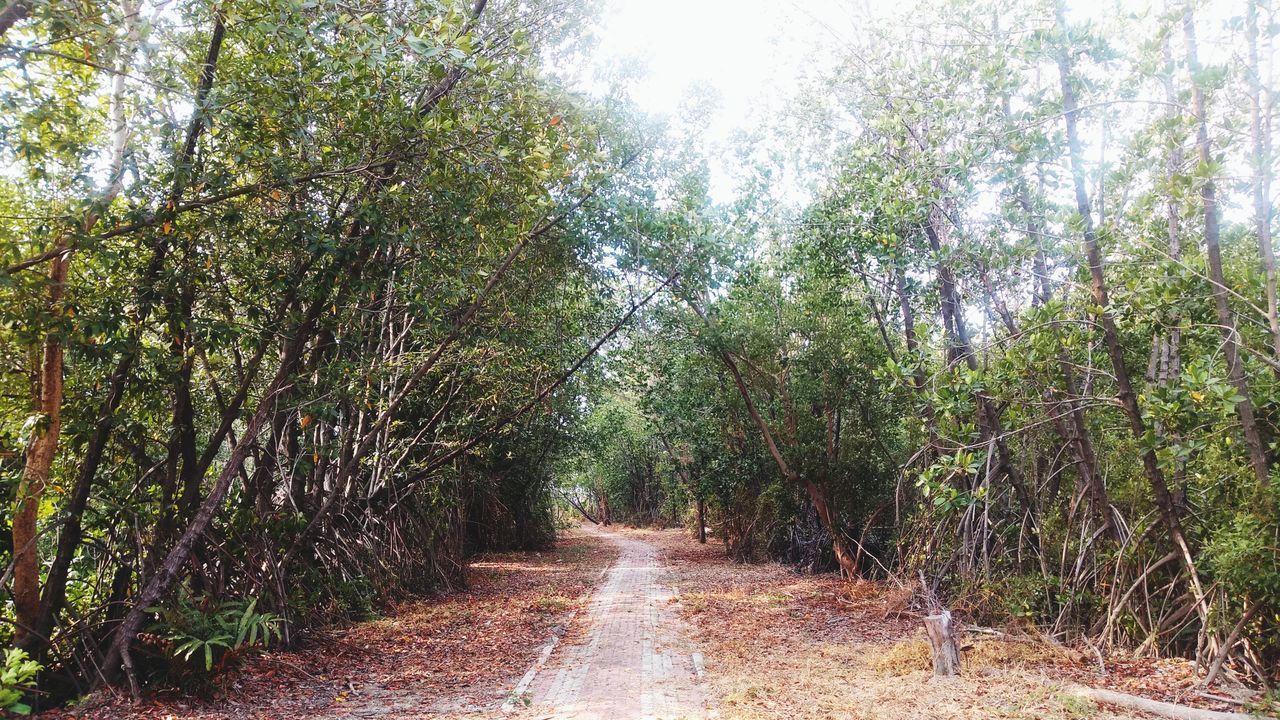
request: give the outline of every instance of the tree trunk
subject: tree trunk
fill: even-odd
[[[760,433],[779,470],[788,481],[805,489],[818,512],[819,516],[832,538],[832,548],[843,576],[856,577],[857,567],[852,555],[847,551],[835,512],[831,507],[822,488],[810,480],[802,480],[798,474],[792,471],[782,454],[770,429],[751,398],[749,390],[736,363],[728,352],[721,352],[720,357],[733,379],[750,417]],[[710,326],[711,320],[696,303],[686,298],[690,305],[703,321]]]
[[[63,238],[57,245],[58,254],[51,259],[48,273],[49,289],[47,310],[53,327],[45,336],[39,374],[36,413],[41,417],[27,449],[22,478],[16,493],[12,528],[14,555],[13,595],[17,628],[14,642],[39,657],[47,646],[52,628],[51,618],[40,587],[37,519],[39,505],[50,476],[60,438],[64,356],[61,338],[66,311],[63,307],[71,248]],[[122,0],[121,7],[126,34],[118,71],[113,80],[108,112],[111,146],[107,168],[108,183],[79,222],[81,230],[87,233],[96,225],[101,211],[113,201],[122,189],[123,165],[129,135],[125,105],[125,78],[141,40],[140,32],[139,3],[135,0]],[[26,16],[30,6],[22,0],[14,0],[5,9],[0,24],[0,37],[15,20]],[[56,565],[50,569],[49,579],[65,585],[65,572],[58,574]]]
[[[1249,91],[1251,106],[1250,120],[1255,176],[1252,185],[1257,241],[1266,283],[1268,323],[1275,360],[1280,361],[1280,311],[1277,298],[1277,274],[1271,228],[1271,155],[1270,118],[1271,96],[1269,88],[1264,93],[1259,58],[1258,0],[1249,0],[1246,16],[1250,86]],[[1263,108],[1267,109],[1264,117]]]
[[[1251,714],[1208,710],[1148,699],[1109,690],[1083,687],[1075,687],[1068,690],[1071,694],[1092,700],[1143,712],[1174,720],[1256,720],[1257,716]]]
[[[1183,171],[1184,155],[1182,145],[1183,140],[1177,120],[1180,113],[1174,83],[1175,66],[1170,44],[1167,38],[1162,44],[1162,53],[1165,66],[1163,81],[1167,106],[1166,117],[1169,121],[1171,146],[1166,164],[1167,179],[1171,182]],[[1176,312],[1165,334],[1158,337],[1153,353],[1157,361],[1157,382],[1161,388],[1167,389],[1179,380],[1181,372],[1181,344],[1182,316]],[[1182,263],[1181,222],[1178,199],[1170,196],[1166,204],[1166,222],[1168,237],[1168,255],[1177,264]],[[1185,458],[1178,457],[1175,461],[1173,479],[1175,488],[1185,487]],[[1171,437],[1161,421],[1157,420],[1155,426],[1156,435],[1169,444],[1176,444],[1182,439],[1175,433]]]
[[[1109,497],[1100,471],[1096,454],[1083,409],[1078,402],[1079,393],[1074,370],[1061,339],[1061,330],[1055,323],[1052,330],[1055,338],[1057,362],[1063,383],[1065,398],[1054,402],[1050,391],[1045,393],[1051,401],[1050,411],[1055,429],[1061,440],[1066,445],[1081,482],[1089,494],[1094,511],[1108,536],[1117,542],[1121,539],[1112,514]],[[1048,275],[1042,239],[1048,236],[1043,226],[1037,219],[1027,181],[1019,172],[1016,182],[1018,204],[1025,216],[1024,230],[1027,240],[1038,248],[1034,258],[1035,284],[1033,288],[1033,303],[1046,304],[1052,295],[1052,284]],[[1018,330],[1012,315],[1006,310],[1001,313],[1011,335]],[[1002,113],[1007,121],[1012,117],[1008,96],[1002,97]]]
[[[1240,337],[1233,312],[1229,305],[1219,242],[1219,223],[1215,181],[1211,175],[1202,183],[1200,192],[1205,218],[1204,238],[1213,298],[1218,324],[1223,335],[1223,350],[1227,366],[1228,379],[1241,398],[1236,407],[1253,471],[1260,488],[1269,484],[1269,462],[1254,411],[1249,385],[1240,355]],[[1199,161],[1203,168],[1208,169],[1213,161],[1205,105],[1204,93],[1197,76],[1200,70],[1197,52],[1194,17],[1190,5],[1185,8],[1183,20],[1188,66],[1193,87],[1192,108],[1197,124],[1197,145]]]
[[[610,519],[610,512],[607,494],[601,481],[597,479],[597,495],[600,507],[600,513],[603,526],[608,526],[611,524]]]
[[[116,631],[102,666],[104,678],[111,681],[121,669],[125,671],[135,692],[133,669],[129,651],[151,607],[164,598],[173,586],[200,539],[208,528],[242,466],[257,443],[257,438],[270,416],[280,393],[285,390],[318,317],[330,305],[328,292],[323,292],[310,306],[305,316],[296,328],[288,350],[242,434],[236,443],[212,487],[174,547],[168,552],[138,596]]]
[[[814,482],[806,480],[803,484],[818,516],[831,535],[832,550],[842,575],[849,578],[853,578],[859,575],[858,563],[855,555],[849,549],[835,511],[831,504],[824,487]]]
[[[960,674],[960,654],[958,641],[955,635],[950,611],[943,610],[940,614],[926,616],[923,621],[927,637],[931,647],[934,671],[935,676],[955,676]]]
[[[15,642],[20,645],[30,643],[32,634],[42,634],[40,619],[40,565],[37,524],[39,507],[49,480],[60,437],[61,421],[60,413],[63,394],[63,348],[61,339],[64,329],[60,326],[66,313],[63,304],[69,262],[63,254],[54,258],[49,265],[47,306],[50,328],[45,336],[37,385],[38,389],[36,408],[37,420],[27,448],[22,476],[15,495],[12,525],[13,569],[13,597],[17,630]]]
[[[189,517],[198,498],[199,483],[190,480],[196,470],[197,456],[194,406],[191,387],[194,356],[190,352],[190,337],[189,332],[194,286],[189,279],[180,292],[180,297],[167,302],[168,317],[167,322],[170,338],[169,354],[174,365],[172,419],[167,462],[161,489],[161,505],[163,509],[158,519],[153,540],[150,560],[144,567],[147,571],[154,570],[154,564],[166,550],[183,518]]]
[[[28,17],[31,6],[29,0],[10,0],[0,11],[0,38],[2,38],[14,24]]]
[[[1069,39],[1064,6],[1060,0],[1056,4],[1057,24],[1063,43],[1059,50],[1058,65],[1070,164],[1078,213],[1081,219],[1094,303],[1099,310],[1099,321],[1103,328],[1104,342],[1116,382],[1118,403],[1126,418],[1135,442],[1145,447],[1142,452],[1143,469],[1163,523],[1188,572],[1203,621],[1208,612],[1204,605],[1204,594],[1190,547],[1187,541],[1174,503],[1154,450],[1146,441],[1147,427],[1132,385],[1117,327],[1110,309],[1100,245],[1092,221],[1084,167],[1083,152],[1077,128],[1079,110],[1072,81],[1068,47]]]
[[[923,459],[925,465],[930,462],[938,444],[935,410],[926,389],[927,380],[924,369],[920,363],[919,344],[914,325],[914,315],[906,285],[905,272],[899,264],[894,267],[894,291],[899,303],[905,344],[908,356],[916,365],[913,372],[912,385],[913,389],[924,405],[924,418],[928,440],[928,448]]]
[[[960,298],[952,268],[940,259],[936,268],[944,324],[952,347],[947,362],[964,361],[968,370],[977,371],[979,366],[971,344]],[[1013,459],[1004,435],[1000,413],[988,397],[979,393],[974,398],[978,411],[978,425],[983,432],[984,440],[994,440],[1000,472],[1008,480],[1024,511],[1038,523],[1036,503]],[[923,230],[935,255],[942,257],[942,227],[941,212],[934,206]]]

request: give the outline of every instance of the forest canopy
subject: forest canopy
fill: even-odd
[[[745,563],[774,559],[801,570],[904,583],[978,622],[1026,624],[1060,640],[1194,658],[1210,678],[1225,672],[1262,686],[1280,680],[1280,332],[1273,227],[1275,9],[1260,0],[1129,5],[1100,22],[1060,2],[913,3],[911,22],[866,11],[824,71],[791,89],[783,112],[721,144],[708,141],[698,93],[675,116],[658,117],[630,98],[625,70],[585,88],[569,70],[589,55],[600,9],[587,2],[408,0],[361,5],[327,0],[7,0],[0,12],[0,485],[3,639],[18,686],[0,688],[0,707],[57,703],[105,683],[144,684],[213,670],[251,646],[292,643],[305,630],[367,616],[387,600],[466,585],[465,558],[479,550],[545,548],[571,513],[599,522],[685,524]]]

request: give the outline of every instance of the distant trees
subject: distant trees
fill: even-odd
[[[973,586],[1005,586],[1007,610],[1065,630],[1195,654],[1212,668],[1233,656],[1260,673],[1274,673],[1277,652],[1253,607],[1280,599],[1225,582],[1230,564],[1244,562],[1273,577],[1280,557],[1256,544],[1245,552],[1233,527],[1276,528],[1273,461],[1276,411],[1269,311],[1254,300],[1266,297],[1269,238],[1270,213],[1256,191],[1270,172],[1265,111],[1228,102],[1263,92],[1255,54],[1208,69],[1197,60],[1195,7],[1185,5],[1118,31],[1137,42],[1071,20],[1063,4],[996,9],[938,4],[924,34],[911,30],[853,53],[837,102],[857,131],[832,169],[837,175],[813,210],[840,221],[827,235],[853,238],[844,255],[849,278],[893,279],[898,303],[916,326],[883,337],[902,340],[908,365],[891,364],[902,387],[914,390],[924,423],[912,424],[917,450],[904,467],[926,507],[907,528],[899,563],[924,569],[961,602]],[[1224,163],[1243,163],[1258,175],[1239,188],[1253,200],[1253,223],[1225,223],[1220,208]],[[1244,35],[1256,50],[1260,7],[1245,4],[1236,20],[1215,32]],[[1243,116],[1253,137],[1217,130]],[[876,308],[888,292],[861,300]]]

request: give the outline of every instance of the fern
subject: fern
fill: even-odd
[[[275,614],[257,611],[257,598],[227,601],[213,606],[207,599],[196,600],[184,592],[173,609],[156,609],[162,619],[151,630],[164,639],[171,657],[187,662],[199,662],[208,673],[229,654],[255,647],[266,647],[282,639],[282,619]]]

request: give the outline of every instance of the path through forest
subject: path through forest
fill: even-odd
[[[1206,705],[1190,662],[1111,657],[1100,674],[1093,654],[1043,641],[1031,633],[967,635],[962,677],[936,679],[909,595],[887,583],[845,582],[833,574],[807,575],[775,563],[735,564],[717,540],[701,546],[684,531],[581,527],[564,531],[551,550],[476,555],[469,563],[469,587],[386,608],[385,617],[330,631],[313,631],[300,649],[262,654],[226,676],[209,699],[170,690],[135,707],[122,695],[101,697],[41,716],[63,720],[293,720],[301,718],[435,720],[708,720],[716,716],[738,720],[1080,719],[1131,720],[1145,716],[1083,702],[1065,690],[1072,685],[1100,686],[1171,702]]]
[[[588,605],[584,635],[569,638],[553,651],[545,667],[538,669],[519,700],[527,703],[534,716],[591,720],[625,720],[631,718],[684,718],[691,720],[710,716],[706,695],[697,680],[702,661],[679,614],[669,572],[663,565],[655,545],[637,537],[592,529],[588,533],[617,546],[620,554]]]

